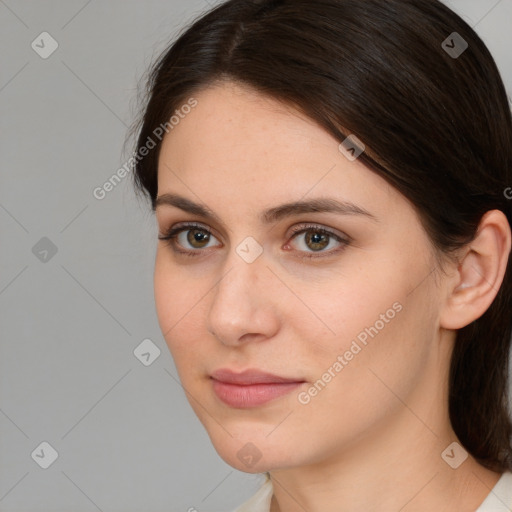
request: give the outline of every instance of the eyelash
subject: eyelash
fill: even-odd
[[[297,251],[303,254],[299,258],[307,260],[331,256],[345,249],[352,241],[348,236],[344,238],[320,226],[312,224],[304,224],[292,228],[291,239],[296,237],[301,234],[312,231],[333,238],[342,245],[336,249],[331,249],[330,251],[317,253],[313,252],[309,253],[304,251]],[[166,245],[170,246],[173,251],[191,257],[200,256],[204,251],[203,249],[189,250],[181,250],[176,248],[176,238],[181,232],[196,229],[204,232],[209,235],[213,235],[209,230],[200,224],[190,223],[176,226],[165,231],[163,235],[159,235],[157,239],[167,242]]]

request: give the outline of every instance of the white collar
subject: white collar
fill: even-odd
[[[512,512],[512,472],[504,472],[501,477],[489,494],[475,512]],[[273,489],[271,480],[267,478],[256,494],[233,512],[269,512]]]
[[[475,512],[512,512],[512,472],[505,472],[501,477],[484,501]]]
[[[267,477],[263,484],[260,488],[249,500],[245,502],[238,508],[234,512],[270,512],[270,505],[273,492],[273,488],[271,480]]]

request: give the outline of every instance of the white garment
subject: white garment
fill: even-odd
[[[512,473],[505,472],[486,498],[475,512],[512,512]],[[269,512],[273,490],[271,481],[267,478],[260,489],[247,501],[233,512]]]

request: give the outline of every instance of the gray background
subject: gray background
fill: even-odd
[[[0,511],[105,511],[221,511],[233,508],[256,490],[261,477],[236,471],[220,459],[187,402],[159,327],[154,309],[152,274],[157,231],[148,204],[136,200],[129,176],[102,200],[94,199],[93,190],[109,179],[130,155],[121,148],[128,128],[135,115],[137,82],[150,63],[182,27],[210,5],[204,0],[68,0],[42,1],[0,0],[0,38],[1,42],[0,91],[1,168],[0,197],[1,260],[0,289],[1,340],[0,359]],[[484,38],[499,65],[511,96],[512,88],[512,0],[454,0],[448,3]],[[51,56],[43,60],[30,44],[46,30],[60,45]],[[59,454],[48,469],[42,469],[41,442],[48,442]],[[151,345],[148,367],[134,355],[135,348],[147,338]],[[157,346],[162,353],[155,360]]]

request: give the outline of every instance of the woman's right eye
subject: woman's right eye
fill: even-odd
[[[196,256],[200,251],[202,249],[209,248],[209,242],[216,239],[209,230],[199,225],[193,224],[189,224],[171,228],[171,229],[158,236],[159,240],[166,241],[168,246],[169,245],[177,252],[192,256]]]

